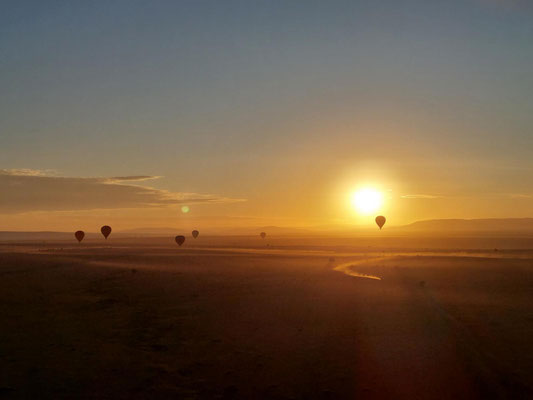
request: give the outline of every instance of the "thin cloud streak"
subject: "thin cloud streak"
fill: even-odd
[[[147,176],[139,175],[137,176],[125,176],[119,177],[99,178],[101,179],[105,179],[107,184],[108,183],[118,183],[126,181],[137,181],[137,182],[150,180],[159,179],[163,177],[161,176]]]
[[[157,176],[142,176],[98,177],[94,178],[50,176],[43,171],[24,169],[0,169],[0,213],[8,214],[35,211],[64,211],[156,207],[167,207],[183,204],[204,204],[242,202],[246,199],[237,199],[210,194],[182,192],[173,192],[134,184],[130,182],[141,182],[161,178]]]
[[[56,170],[39,170],[23,168],[19,168],[21,169],[0,169],[0,175],[24,176],[50,176],[55,175]]]
[[[408,194],[406,195],[399,196],[402,198],[405,199],[432,199],[441,198],[442,196],[433,195],[425,194]]]
[[[525,193],[508,193],[507,196],[514,199],[531,199],[533,198],[533,194]]]

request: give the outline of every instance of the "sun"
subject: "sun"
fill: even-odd
[[[365,215],[377,212],[381,207],[383,203],[383,197],[382,193],[375,189],[371,188],[363,188],[354,192],[351,196],[351,202],[352,206],[356,209],[358,213]]]

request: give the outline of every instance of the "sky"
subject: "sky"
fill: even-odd
[[[376,212],[387,216],[389,225],[400,225],[423,219],[454,218],[533,217],[533,4],[528,1],[497,0],[267,1],[200,0],[164,1],[111,0],[101,1],[44,1],[3,0],[0,15],[0,230],[95,230],[104,223],[113,223],[117,230],[141,227],[232,227],[272,225],[302,227],[358,226],[373,223],[374,215],[360,215],[349,202],[352,191],[368,186],[382,193],[384,202]]]

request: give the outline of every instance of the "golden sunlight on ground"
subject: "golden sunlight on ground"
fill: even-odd
[[[383,197],[382,193],[377,190],[373,188],[362,188],[352,193],[351,198],[350,198],[352,207],[360,214],[364,215],[368,215],[375,212],[379,211],[383,203]]]

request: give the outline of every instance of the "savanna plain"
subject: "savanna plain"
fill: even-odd
[[[105,241],[91,237],[79,244],[68,241],[6,241],[0,244],[0,398],[27,399],[225,399],[443,399],[532,398],[533,389],[533,237],[508,236],[500,237],[377,236],[342,238],[298,237],[191,237],[179,248],[171,238],[132,238],[116,236]]]

